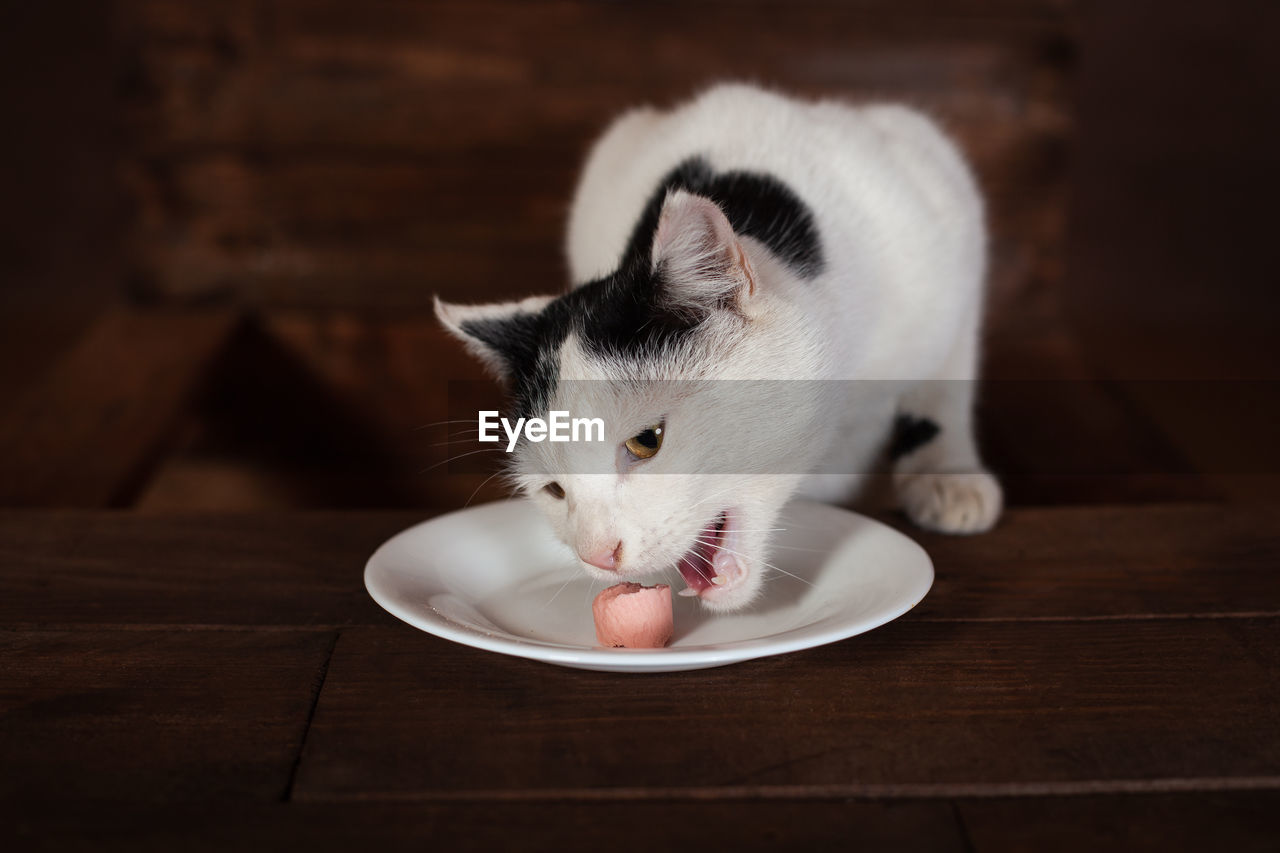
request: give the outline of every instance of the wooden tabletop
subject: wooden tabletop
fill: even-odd
[[[1280,507],[1188,505],[1017,509],[988,536],[960,540],[908,531],[933,555],[939,579],[921,606],[887,627],[828,646],[712,670],[643,676],[583,672],[474,650],[420,632],[383,613],[362,589],[362,562],[385,537],[420,519],[413,512],[154,515],[97,511],[0,513],[0,564],[6,568],[0,618],[0,813],[15,848],[350,848],[354,845],[460,849],[819,848],[978,850],[1273,849],[1280,832]]]

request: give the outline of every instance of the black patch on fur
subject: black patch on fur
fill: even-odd
[[[644,263],[630,263],[611,274],[578,287],[547,304],[540,312],[517,314],[508,317],[468,321],[460,325],[461,330],[496,351],[507,364],[517,416],[529,417],[544,411],[557,384],[559,349],[570,333],[575,333],[587,350],[604,355],[658,356],[663,350],[696,327],[697,323],[665,310],[659,297],[660,284],[647,259]]]
[[[648,200],[616,271],[577,287],[547,304],[541,312],[462,323],[461,329],[499,353],[509,367],[517,416],[528,417],[544,411],[557,383],[559,349],[570,332],[575,332],[587,350],[606,356],[655,357],[698,327],[697,321],[670,311],[663,306],[661,276],[652,269],[652,246],[664,201],[671,190],[681,189],[710,198],[721,206],[736,233],[757,239],[804,278],[818,275],[825,264],[812,212],[789,187],[769,175],[739,171],[716,174],[702,157],[687,159],[667,175]]]
[[[737,234],[757,239],[802,277],[811,278],[821,273],[825,264],[817,229],[811,209],[786,185],[769,174],[744,171],[730,171],[717,174],[703,157],[692,157],[684,161],[667,175],[649,199],[628,243],[623,260],[639,257],[649,258],[663,204],[670,191],[682,190],[711,199],[719,206]]]
[[[558,300],[551,303],[543,311],[535,313],[518,313],[506,317],[466,321],[460,324],[460,329],[466,334],[482,342],[499,355],[506,364],[517,417],[531,417],[544,410],[557,381],[558,374],[557,353],[569,329],[557,321],[560,312],[552,310]]]
[[[738,171],[715,173],[703,157],[690,157],[667,174],[651,194],[632,233],[616,272],[574,289],[552,305],[573,310],[577,322],[572,324],[588,349],[604,355],[653,354],[697,327],[697,322],[665,310],[661,300],[663,281],[651,267],[653,242],[667,194],[678,188],[710,199],[719,205],[737,234],[758,239],[800,275],[809,278],[820,273],[825,264],[812,212],[789,187],[767,174]]]
[[[889,453],[890,459],[895,461],[913,452],[933,440],[941,431],[940,425],[928,418],[920,418],[907,414],[899,414],[894,421],[892,438],[890,442]]]
[[[459,328],[469,336],[478,340],[499,354],[511,366],[533,362],[536,357],[542,329],[538,314],[528,313],[519,313],[504,317],[464,321]]]

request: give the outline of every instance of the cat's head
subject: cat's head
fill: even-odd
[[[558,536],[577,553],[582,567],[593,576],[615,582],[657,575],[674,582],[673,569],[708,608],[728,611],[745,605],[761,591],[768,543],[779,510],[794,490],[816,443],[816,407],[788,401],[795,410],[782,417],[751,380],[814,376],[825,353],[790,303],[766,289],[777,263],[755,241],[737,236],[721,210],[708,199],[677,190],[666,198],[652,240],[611,274],[556,297],[534,297],[516,302],[472,306],[437,303],[437,315],[511,390],[516,416],[547,418],[555,411],[603,422],[603,441],[519,441],[510,460],[513,481],[545,512]]]

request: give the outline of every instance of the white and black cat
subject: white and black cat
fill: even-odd
[[[983,207],[973,176],[958,150],[928,118],[902,106],[800,101],[747,85],[721,85],[672,110],[636,109],[618,118],[593,148],[574,198],[566,243],[574,287],[562,295],[477,306],[436,303],[440,321],[507,382],[523,415],[557,410],[601,416],[608,432],[604,443],[520,443],[513,456],[514,482],[545,511],[557,533],[595,577],[633,579],[678,568],[689,589],[713,610],[739,609],[760,592],[778,511],[793,494],[838,502],[853,498],[875,461],[889,453],[897,499],[917,525],[944,532],[973,534],[992,527],[1002,508],[1002,489],[980,462],[971,425],[987,251]],[[721,380],[768,380],[801,390],[772,405],[750,386]],[[767,464],[725,464],[725,460],[753,460]]]

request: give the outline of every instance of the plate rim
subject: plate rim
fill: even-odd
[[[855,516],[860,521],[888,532],[919,553],[926,571],[919,594],[908,605],[890,608],[867,624],[825,630],[817,636],[802,636],[780,641],[757,638],[726,644],[721,648],[702,647],[649,649],[615,649],[574,647],[534,640],[516,640],[492,636],[454,624],[445,618],[400,605],[390,593],[380,594],[376,587],[377,561],[396,541],[411,534],[419,528],[459,515],[510,503],[508,499],[461,508],[425,519],[393,534],[380,544],[366,561],[363,580],[366,591],[383,610],[410,626],[437,637],[481,650],[563,666],[622,672],[651,672],[714,667],[829,645],[873,630],[900,618],[918,606],[930,592],[936,579],[936,569],[929,554],[917,541],[882,521],[840,506],[806,499],[795,499],[786,505],[806,504]]]

